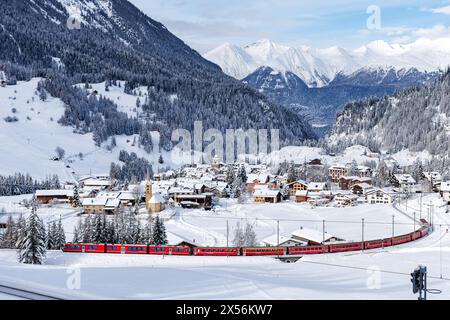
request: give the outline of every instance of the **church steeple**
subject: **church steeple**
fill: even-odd
[[[150,181],[149,174],[147,174],[146,185],[146,207],[148,211],[150,208],[150,201],[153,195],[152,188],[152,182]]]

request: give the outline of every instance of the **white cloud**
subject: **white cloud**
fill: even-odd
[[[446,37],[450,36],[450,28],[445,26],[441,24],[439,24],[429,28],[419,28],[413,31],[412,34],[416,37],[436,38],[439,37]]]
[[[441,14],[450,15],[450,5],[448,6],[446,6],[438,8],[430,9],[430,11],[437,14]]]

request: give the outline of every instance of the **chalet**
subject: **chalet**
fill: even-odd
[[[359,198],[359,195],[349,194],[338,193],[334,198],[334,200],[337,206],[353,206]]]
[[[370,184],[364,183],[360,183],[352,185],[351,189],[353,194],[361,195],[365,195],[368,191],[373,189],[373,188]]]
[[[339,179],[339,186],[341,190],[350,190],[351,187],[354,182],[354,181],[358,181],[361,178],[357,176],[344,176]]]
[[[372,177],[373,172],[372,171],[369,167],[365,166],[358,166],[356,170],[356,175],[361,178],[366,177]]]
[[[206,194],[199,194],[201,195],[196,194],[186,195],[178,195],[175,200],[177,202],[184,208],[203,208],[207,210],[211,210],[212,208],[212,198],[213,194],[208,194],[204,193]]]
[[[354,184],[358,184],[365,183],[371,185],[372,183],[372,178],[370,177],[362,177],[358,175],[353,175],[355,176],[344,176],[339,179],[339,186],[341,190],[350,190],[351,188]]]
[[[329,174],[330,180],[334,183],[339,183],[340,178],[341,178],[347,175],[348,173],[346,166],[338,165],[337,165],[329,168]]]
[[[394,201],[393,200],[392,196],[386,192],[380,189],[372,189],[366,193],[366,202],[370,204],[390,204]]]
[[[193,189],[182,188],[178,188],[176,187],[174,188],[170,188],[168,192],[168,196],[171,198],[173,198],[175,202],[181,202],[177,199],[180,197],[194,195],[195,193]]]
[[[277,203],[281,201],[282,197],[281,193],[279,190],[259,189],[253,193],[253,197],[252,198],[254,203]]]
[[[327,185],[326,183],[312,182],[308,184],[307,189],[310,192],[316,192],[327,191],[328,189]]]
[[[410,174],[395,174],[392,180],[392,184],[394,188],[398,189],[400,191],[410,191],[414,188],[415,188],[417,182],[416,181]]]
[[[73,201],[74,194],[73,190],[68,190],[65,189],[61,190],[38,190],[35,192],[36,200],[43,204],[47,204],[53,201],[60,201],[70,203],[74,202]]]
[[[299,203],[308,202],[308,191],[306,190],[300,190],[296,192],[295,197],[295,201]]]
[[[448,182],[443,182],[441,183],[440,194],[443,199],[447,204],[448,205],[450,205],[450,181],[446,181]]]
[[[287,183],[288,193],[290,197],[295,197],[298,190],[299,191],[304,191],[308,189],[308,185],[305,181],[301,180],[296,181],[288,184]]]
[[[440,173],[436,172],[425,172],[423,173],[425,178],[429,183],[432,190],[437,192],[443,180],[443,179]]]
[[[306,228],[302,228],[293,232],[292,233],[292,239],[306,243],[309,245],[314,245],[327,244],[337,242],[342,240],[330,234],[319,231],[312,229]]]
[[[254,190],[256,185],[267,185],[276,188],[276,184],[270,183],[269,182],[269,178],[270,178],[268,174],[251,174],[247,176],[247,191],[252,194]]]
[[[323,190],[325,191],[318,191],[300,190],[296,192],[295,197],[295,201],[299,203],[308,202],[315,205],[323,204],[327,203],[332,200],[333,196],[331,191]]]
[[[114,214],[120,206],[120,200],[116,198],[104,198],[106,197],[101,198],[97,197],[98,198],[89,198],[83,199],[82,203],[83,209],[86,214]]]

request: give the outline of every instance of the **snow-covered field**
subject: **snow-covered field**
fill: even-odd
[[[450,299],[450,236],[448,232],[450,217],[440,199],[433,195],[424,198],[423,202],[435,205],[435,231],[428,237],[415,242],[396,247],[369,251],[305,257],[295,264],[285,264],[271,257],[178,257],[75,254],[67,254],[60,252],[49,252],[44,266],[19,265],[16,261],[16,252],[8,250],[0,251],[0,283],[15,283],[21,288],[35,289],[70,298],[157,299],[356,299],[415,299],[411,292],[410,273],[420,264],[427,265],[429,272],[429,288],[442,290],[442,295],[430,295],[429,299]],[[311,209],[287,203],[272,207],[268,205],[261,207],[249,204],[241,205],[231,203],[208,215],[227,215],[251,219],[258,215],[259,219],[295,219],[330,219],[351,221],[363,217],[369,221],[383,221],[394,213],[399,223],[396,227],[399,233],[409,232],[411,220],[391,207],[357,207],[349,209]],[[184,211],[167,225],[169,232],[188,239],[194,236],[212,245],[223,243],[225,226],[221,218],[199,217],[200,212]],[[358,239],[360,225],[353,227],[348,223],[331,225],[327,232],[334,232],[349,238]],[[259,236],[271,235],[274,231],[273,223],[258,221],[256,230]],[[375,238],[385,229],[376,224],[372,227],[368,223],[366,232],[369,237],[371,228]],[[409,199],[407,214],[411,215],[419,206],[419,199]],[[297,223],[286,222],[281,224],[284,233],[299,227]],[[65,225],[77,220],[70,216],[64,220]]]

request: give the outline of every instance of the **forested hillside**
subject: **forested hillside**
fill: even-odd
[[[38,76],[48,78],[46,82],[41,83],[39,90],[62,99],[67,106],[65,116],[59,121],[63,125],[75,126],[80,133],[93,132],[97,143],[101,144],[113,135],[140,133],[143,145],[152,143],[144,137],[149,130],[159,130],[162,136],[161,143],[165,149],[171,149],[170,137],[172,130],[178,128],[192,129],[194,121],[203,121],[205,129],[216,128],[223,131],[229,128],[274,128],[279,129],[283,144],[299,144],[306,139],[315,138],[310,126],[293,113],[272,103],[264,96],[222,73],[219,67],[204,59],[172,34],[161,24],[149,18],[126,0],[83,0],[74,2],[69,0],[2,1],[0,16],[0,66],[12,84],[16,80],[26,80]],[[130,92],[138,86],[146,86],[149,90],[148,100],[142,102],[142,109],[149,116],[142,119],[131,118],[118,110],[114,102],[98,97],[88,96],[86,92],[72,86],[79,83],[113,82],[117,80],[126,80],[125,92]],[[66,24],[73,4],[78,4],[82,19],[80,29],[69,29]]]
[[[338,117],[336,125],[326,141],[330,148],[339,151],[350,145],[359,144],[367,146],[374,150],[383,149],[396,152],[406,149],[417,152],[426,151],[432,154],[448,155],[450,151],[449,140],[450,120],[450,71],[447,71],[441,78],[432,84],[402,91],[391,97],[386,97],[382,99],[359,102],[349,104]]]

